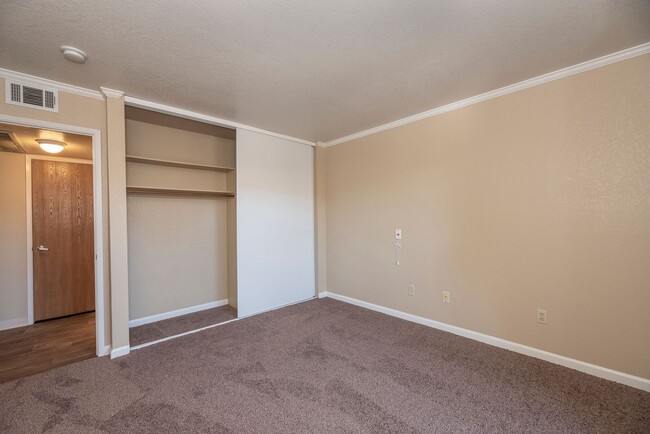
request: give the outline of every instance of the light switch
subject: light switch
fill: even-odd
[[[395,239],[397,240],[401,240],[402,238],[402,230],[400,229],[396,229],[395,232]]]

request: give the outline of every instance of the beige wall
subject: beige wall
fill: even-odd
[[[647,317],[650,306],[650,55],[644,55],[326,149],[327,290],[638,376],[650,378],[650,329]],[[394,229],[404,230],[401,266],[395,266]],[[548,309],[549,325],[536,324],[536,308]],[[451,304],[441,303],[442,290],[451,291]],[[407,284],[415,284],[416,296],[407,296]]]
[[[154,124],[131,119],[126,119],[127,131],[127,153],[131,155],[200,164],[213,165],[219,165],[227,167],[235,167],[235,140],[183,129]]]
[[[0,114],[36,120],[52,122],[100,130],[102,134],[102,177],[105,181],[103,186],[104,234],[104,241],[108,239],[108,213],[107,176],[106,115],[106,105],[103,100],[90,98],[64,92],[59,92],[59,112],[57,113],[11,105],[5,103],[4,88],[4,79],[0,77]],[[110,306],[109,253],[109,243],[105,241],[104,246],[104,292],[105,344],[109,345],[111,341]],[[22,245],[23,252],[22,256],[24,263],[21,263],[19,269],[26,269],[26,244]],[[23,208],[25,199],[23,194],[22,204]]]
[[[0,151],[0,281],[0,329],[4,328],[3,325],[19,325],[17,320],[21,320],[24,325],[27,321],[27,266],[26,257],[27,253],[26,240],[26,213],[25,156],[21,154],[14,154]]]
[[[173,198],[128,196],[129,288],[130,319],[136,319],[229,298],[228,289],[228,199]],[[230,139],[128,119],[126,123],[127,153],[131,155],[201,164],[235,167],[235,141]],[[127,163],[127,185],[207,190],[227,190],[228,184],[228,173],[133,163]]]

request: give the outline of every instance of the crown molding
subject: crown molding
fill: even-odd
[[[144,100],[126,95],[125,98],[125,105],[180,117],[206,123],[234,129],[242,129],[267,135],[311,146],[315,146],[314,142],[301,139],[262,129],[232,121],[219,118],[199,113],[162,104]]]
[[[604,56],[542,75],[514,84],[471,97],[436,108],[381,125],[326,142],[319,142],[319,146],[326,147],[344,143],[390,129],[455,110],[471,105],[536,86],[573,75],[581,73],[597,68],[638,56],[650,53],[650,42]]]
[[[124,96],[124,92],[122,91],[112,89],[105,87],[100,87],[101,92],[107,97],[116,98],[120,98]]]
[[[44,87],[57,90],[63,92],[79,95],[85,97],[101,100],[105,100],[101,92],[64,83],[18,72],[0,68],[0,76],[7,80],[14,80],[37,87]]]

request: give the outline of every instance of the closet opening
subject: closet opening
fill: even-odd
[[[135,347],[235,319],[237,314],[236,249],[236,130],[143,109],[127,106],[125,110],[126,136],[128,248],[129,268],[129,312],[130,346]]]

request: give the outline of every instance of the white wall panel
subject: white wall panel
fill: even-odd
[[[313,297],[315,293],[314,238],[313,153],[312,146],[245,130],[237,130],[237,221],[238,315],[242,317]]]

